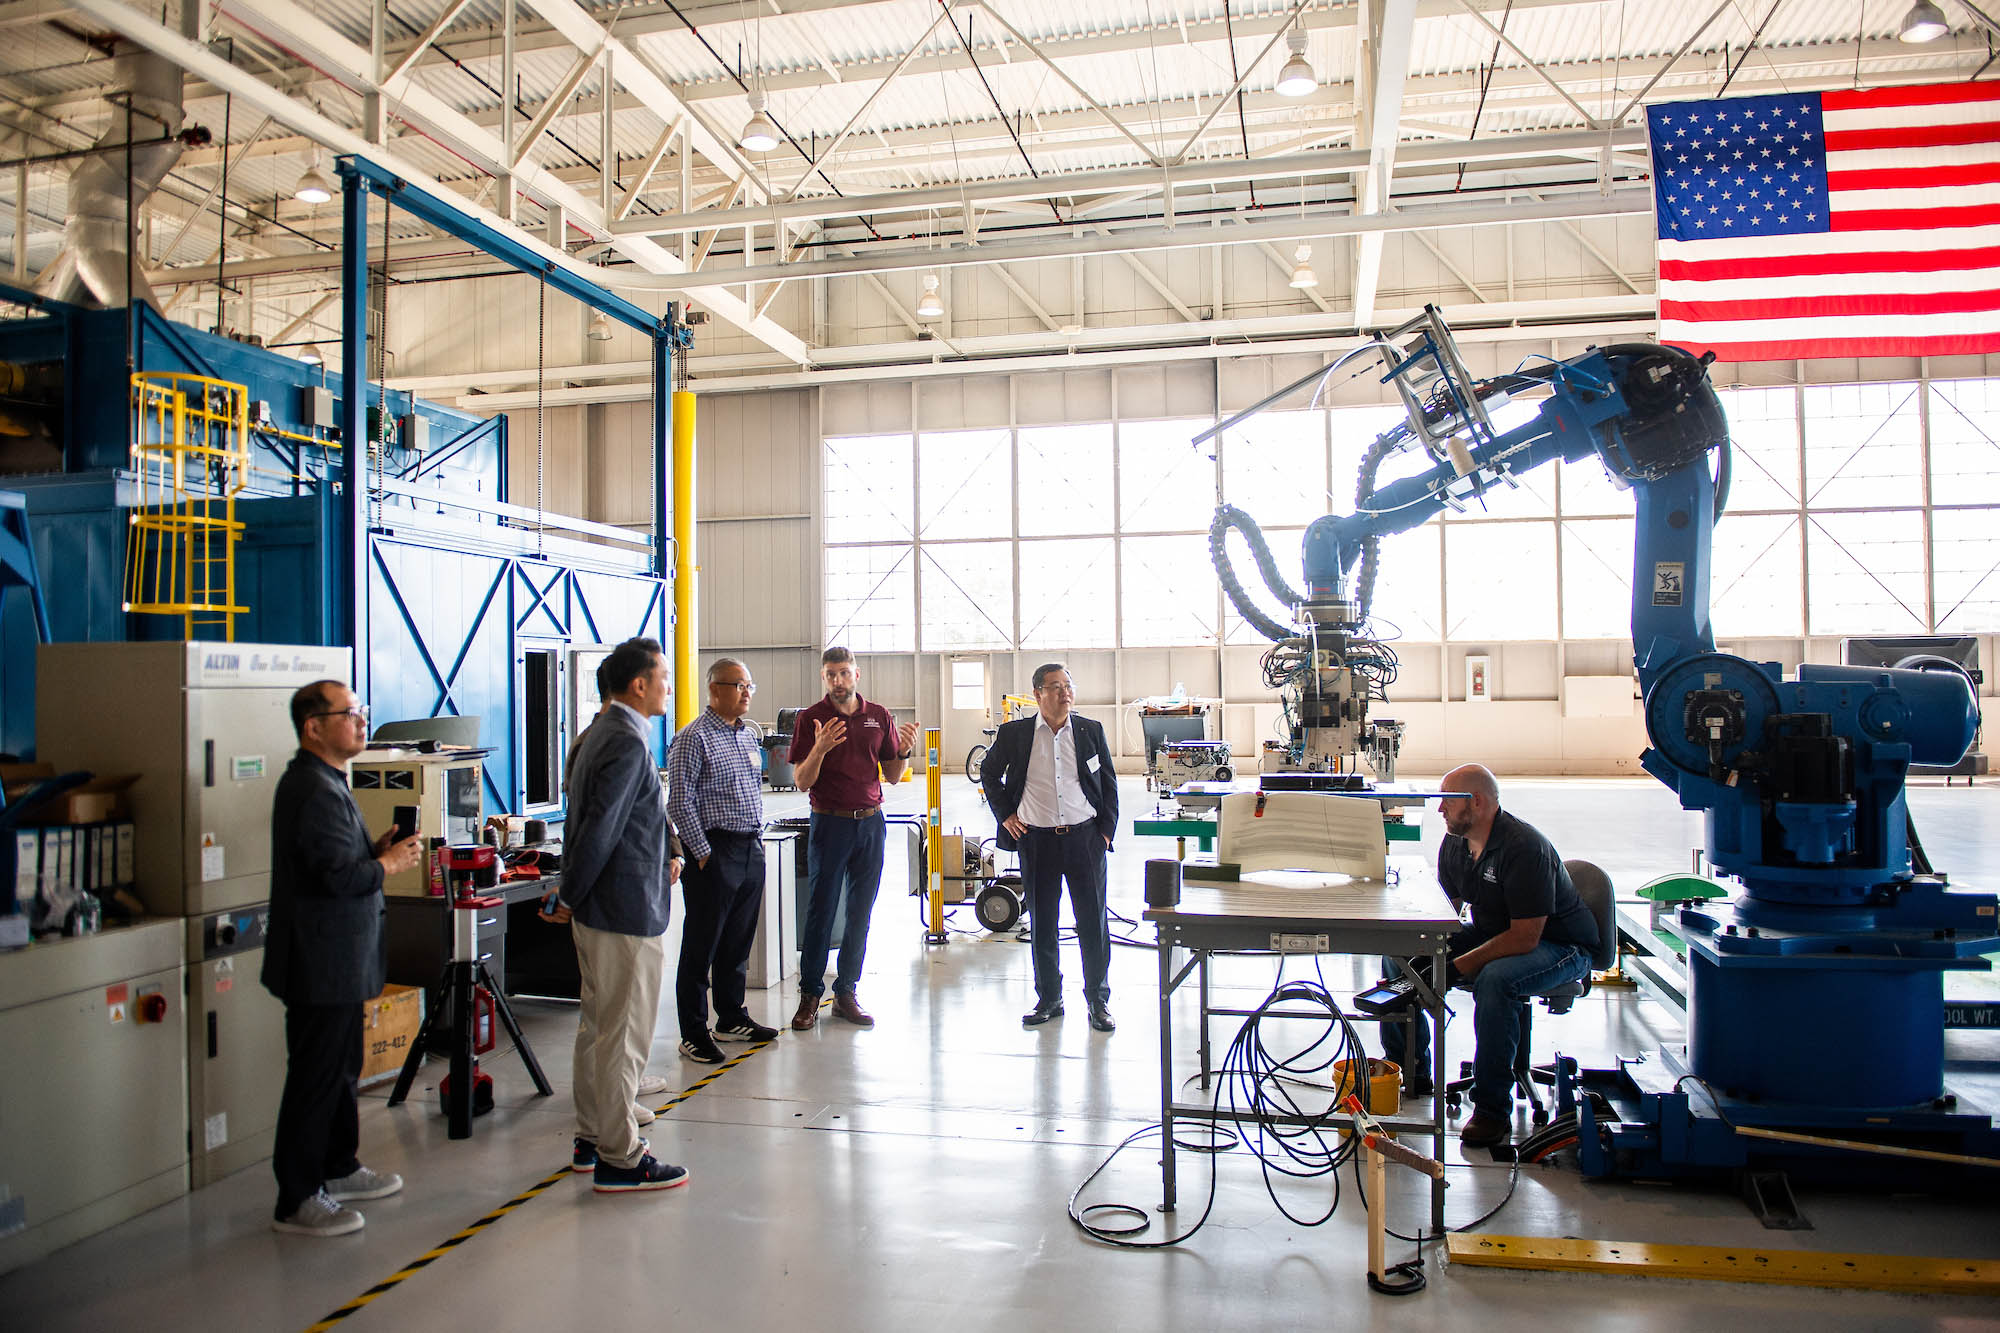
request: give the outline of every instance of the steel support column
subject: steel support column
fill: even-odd
[[[657,577],[670,579],[672,571],[671,539],[673,474],[670,463],[671,445],[670,401],[671,390],[671,340],[664,332],[653,336],[651,348],[653,476],[654,544],[654,572]]]
[[[356,172],[343,169],[342,334],[342,393],[340,411],[342,493],[330,514],[336,535],[328,564],[333,585],[323,605],[333,609],[335,623],[326,627],[328,642],[355,648],[353,691],[367,702],[369,670],[366,633],[368,536],[366,522],[367,266],[369,182]]]

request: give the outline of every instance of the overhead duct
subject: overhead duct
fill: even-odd
[[[36,283],[37,294],[92,308],[123,307],[127,302],[129,222],[180,158],[184,143],[156,141],[179,132],[184,118],[182,69],[160,56],[126,42],[118,44],[113,82],[127,90],[131,112],[114,105],[109,129],[71,175],[63,250]],[[157,306],[157,300],[139,265],[129,267],[136,298]]]

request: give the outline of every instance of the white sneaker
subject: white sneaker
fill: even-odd
[[[633,1107],[635,1122],[638,1126],[642,1127],[652,1124],[656,1118],[654,1112],[644,1105],[636,1102]]]
[[[662,1076],[642,1073],[637,1085],[636,1094],[642,1097],[662,1094],[670,1090],[670,1086],[667,1079]]]
[[[375,1171],[363,1165],[346,1177],[325,1182],[324,1192],[335,1201],[368,1200],[386,1197],[400,1192],[405,1184],[400,1174]]]
[[[307,1199],[287,1218],[272,1220],[272,1228],[275,1232],[323,1237],[345,1235],[361,1230],[366,1222],[360,1213],[339,1204],[323,1189]]]

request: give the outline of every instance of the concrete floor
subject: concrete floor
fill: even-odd
[[[1315,1230],[1286,1221],[1241,1153],[1222,1157],[1212,1220],[1181,1248],[1145,1254],[1112,1250],[1083,1237],[1065,1217],[1065,1200],[1119,1139],[1157,1116],[1155,956],[1140,947],[1113,949],[1115,1035],[1094,1034],[1083,1018],[1074,948],[1064,948],[1070,1015],[1037,1031],[1018,1025],[1032,998],[1027,945],[974,933],[929,950],[891,860],[860,996],[879,1020],[867,1033],[832,1021],[752,1054],[650,1128],[655,1152],[692,1170],[686,1190],[624,1197],[592,1195],[583,1178],[565,1176],[339,1322],[342,1330],[607,1328],[868,1329],[1327,1327],[1597,1327],[2000,1328],[2000,1302],[1718,1283],[1507,1273],[1430,1264],[1430,1289],[1400,1302],[1367,1291],[1363,1214],[1350,1188],[1332,1222]],[[403,1195],[364,1205],[366,1231],[326,1242],[274,1235],[266,1225],[274,1187],[262,1164],[0,1280],[0,1325],[10,1329],[302,1328],[336,1310],[562,1167],[569,1147],[571,1007],[525,1000],[516,1006],[558,1095],[536,1099],[516,1056],[488,1060],[501,1101],[468,1142],[449,1142],[430,1093],[392,1110],[380,1085],[363,1100],[363,1159],[408,1178]],[[1977,1200],[1801,1192],[1815,1231],[1765,1232],[1733,1197],[1680,1189],[1590,1183],[1558,1164],[1523,1169],[1513,1200],[1484,1230],[1513,1234],[2000,1259],[2000,1180]],[[1550,833],[1565,854],[1599,860],[1623,889],[1686,865],[1699,825],[1651,781],[1522,781],[1507,786],[1506,804]],[[1673,1018],[1630,992],[1595,992],[1568,1016],[1536,1024],[1538,1056],[1560,1047],[1593,1065],[1679,1037]],[[1933,859],[1975,884],[2000,826],[2000,785],[1947,790],[1934,783],[1911,792]],[[1509,1169],[1451,1144],[1451,1222],[1477,1217],[1506,1193]],[[2000,1101],[2000,1034],[1953,1034],[1948,1053],[1988,1106]],[[1157,1153],[1135,1148],[1098,1179],[1092,1199],[1158,1203]],[[1227,1004],[1255,1005],[1278,973],[1274,959],[1226,959],[1217,965]],[[1113,909],[1138,917],[1141,861],[1161,846],[1126,837],[1113,860]],[[710,1072],[677,1059],[670,999],[649,1066],[682,1087]],[[1426,1213],[1417,1181],[1399,1172],[1390,1191],[1395,1225],[1410,1231]],[[968,784],[948,781],[946,827],[989,830]],[[1192,1221],[1208,1181],[1204,1160],[1182,1156],[1183,1221]],[[781,1028],[797,997],[794,984],[753,997],[753,1008]],[[1287,1188],[1294,1213],[1325,1211],[1325,1181]],[[1327,959],[1334,988],[1374,979],[1374,966]],[[1126,818],[1152,799],[1126,778]],[[1469,1053],[1469,1023],[1454,1028],[1452,1056]],[[769,798],[774,817],[803,804],[789,793]],[[1176,1042],[1189,1051],[1194,1022],[1179,1012]],[[921,787],[908,786],[894,808],[921,804]],[[47,1131],[52,1151],[84,1150]]]

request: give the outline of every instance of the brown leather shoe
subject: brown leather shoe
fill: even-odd
[[[1474,1112],[1462,1127],[1460,1137],[1462,1144],[1467,1147],[1487,1147],[1501,1143],[1509,1137],[1511,1126],[1508,1119],[1476,1108]]]
[[[802,993],[797,1010],[790,1023],[793,1030],[800,1031],[811,1031],[817,1024],[820,996]]]
[[[858,1003],[853,993],[835,991],[833,1010],[835,1016],[854,1025],[864,1028],[873,1028],[875,1021]]]

